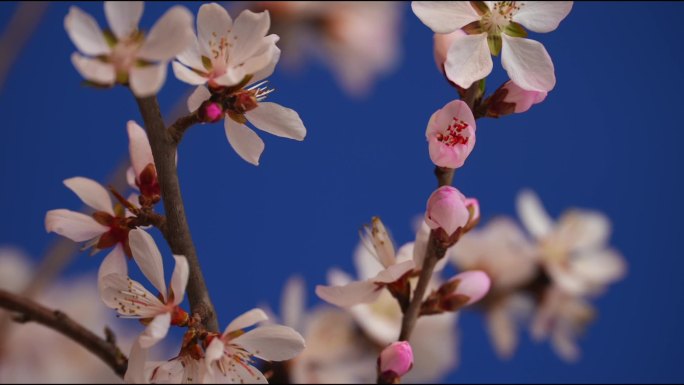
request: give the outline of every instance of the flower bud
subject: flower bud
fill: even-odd
[[[532,105],[540,103],[546,98],[548,92],[542,91],[532,91],[526,90],[520,87],[512,81],[508,81],[497,90],[492,96],[489,101],[489,105],[487,109],[487,116],[494,117],[498,117],[514,113],[523,113],[530,109]]]
[[[489,277],[485,272],[477,270],[472,271],[466,271],[455,276],[446,284],[443,286],[450,286],[453,290],[450,295],[455,296],[467,297],[467,302],[462,306],[467,306],[479,301],[488,293],[491,285],[491,281]]]
[[[206,122],[215,122],[221,119],[223,115],[223,111],[220,105],[216,102],[212,102],[207,104],[203,107],[203,112]]]
[[[425,220],[429,227],[434,230],[442,228],[450,238],[458,229],[467,225],[471,216],[468,206],[468,199],[458,190],[451,186],[443,186],[432,193],[428,200]]]
[[[412,349],[409,343],[405,341],[398,341],[400,342],[395,342],[386,347],[381,353],[378,361],[380,376],[387,379],[397,379],[403,376],[410,371],[413,365],[413,354]],[[390,383],[395,381],[386,381]]]

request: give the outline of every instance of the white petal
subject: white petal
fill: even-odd
[[[130,37],[135,32],[138,30],[138,25],[143,12],[144,4],[142,1],[105,1],[104,5],[105,13],[110,28],[116,37],[120,40]]]
[[[502,65],[506,70],[511,80],[524,89],[531,91],[542,91],[546,92],[551,91],[554,87],[556,82],[553,64],[549,55],[543,45],[536,41],[529,39],[509,36],[503,33],[502,51],[501,53]]]
[[[281,303],[281,312],[284,325],[291,327],[298,330],[305,313],[306,289],[303,279],[301,277],[295,276],[288,280],[283,291]]]
[[[233,361],[224,357],[223,362],[224,368],[229,367],[230,369],[225,371],[225,373],[219,370],[213,370],[208,373],[205,383],[230,384],[268,384],[268,382],[259,369],[245,362],[235,365]]]
[[[544,33],[552,31],[556,29],[561,21],[568,15],[571,10],[573,3],[572,1],[527,1],[520,4],[520,9],[513,15],[513,21],[520,23],[529,30],[540,33]]]
[[[259,159],[264,149],[265,145],[264,143],[254,131],[242,124],[235,122],[230,118],[226,118],[224,124],[226,135],[229,142],[233,149],[246,161],[254,165],[259,165]]]
[[[168,308],[154,294],[150,292],[138,282],[131,279],[123,275],[114,273],[105,275],[100,279],[100,294],[105,304],[116,310],[121,315],[131,318],[153,318],[160,314],[168,312]]]
[[[121,244],[117,244],[114,248],[103,260],[98,271],[98,286],[102,300],[109,308],[117,308],[117,302],[112,297],[104,295],[103,296],[105,288],[103,278],[110,274],[118,274],[122,276],[127,276],[128,274],[126,255]]]
[[[372,281],[378,283],[391,283],[396,281],[404,275],[415,268],[415,262],[412,260],[408,260],[389,267],[378,274]]]
[[[241,71],[246,74],[257,74],[260,76],[251,78],[251,83],[255,83],[266,75],[268,71],[272,72],[274,69],[280,56],[280,51],[273,42],[278,40],[278,35],[268,35],[270,36],[263,39],[269,42],[262,44],[266,46],[262,51],[263,52],[256,53],[241,63],[232,63],[233,65],[237,65]],[[270,39],[270,37],[275,37],[275,39]]]
[[[575,274],[579,275],[584,279],[596,284],[602,285],[611,283],[623,277],[626,273],[626,264],[621,255],[613,250],[597,250],[583,253],[570,260],[571,271]]]
[[[276,325],[274,326],[263,326],[250,331],[232,340],[231,343],[241,346],[246,350],[255,356],[270,361],[282,361],[294,358],[305,348],[305,342],[301,335],[291,328],[283,326]]]
[[[176,59],[185,65],[191,68],[201,71],[207,71],[202,62],[202,55],[200,50],[198,41],[196,35],[195,37],[193,33],[193,37],[187,47],[180,53],[176,57]]]
[[[557,229],[557,233],[560,242],[563,242],[563,246],[573,251],[579,251],[603,247],[607,243],[611,231],[611,227],[609,219],[601,213],[577,209],[573,209],[564,213],[558,221]]]
[[[207,82],[207,78],[204,77],[178,62],[174,61],[172,64],[172,67],[174,74],[178,80],[193,85],[201,85]]]
[[[194,36],[192,26],[193,16],[188,9],[182,6],[174,6],[165,13],[157,22],[146,37],[143,45],[138,52],[137,57],[152,61],[168,61],[183,51],[191,43]]]
[[[223,342],[220,338],[214,338],[210,343],[205,352],[205,359],[208,366],[210,366],[212,363],[221,359],[224,353],[225,344]]]
[[[277,136],[293,139],[301,141],[306,135],[306,129],[298,114],[292,109],[286,108],[274,103],[268,102],[261,102],[254,110],[249,111],[245,114],[248,120],[258,128],[262,130]]]
[[[267,320],[268,318],[265,312],[261,309],[255,308],[239,316],[232,321],[227,327],[224,332],[224,335],[232,332],[250,327],[260,322]]]
[[[366,280],[374,277],[384,269],[383,265],[378,260],[372,250],[373,246],[368,242],[360,241],[354,253],[354,263],[359,279]]]
[[[71,56],[72,63],[82,77],[87,80],[102,85],[110,85],[114,84],[116,77],[114,66],[112,64],[106,63],[98,59],[84,57],[75,51]]]
[[[229,59],[231,63],[235,64],[242,63],[257,53],[262,46],[261,44],[267,33],[270,26],[270,15],[268,11],[256,13],[249,10],[243,10],[235,21],[231,33],[234,44],[231,49],[231,53],[233,57]]]
[[[47,233],[53,232],[77,242],[82,242],[90,240],[101,235],[109,230],[109,228],[101,225],[95,221],[92,217],[81,213],[62,209],[48,211],[45,218],[45,225]]]
[[[185,295],[185,291],[187,284],[189,276],[189,266],[186,257],[174,255],[175,263],[175,267],[171,279],[170,288],[174,298],[173,304],[176,305],[180,304],[183,300]]]
[[[162,87],[165,81],[168,63],[166,62],[160,62],[162,63],[153,64],[140,67],[135,67],[130,70],[129,75],[130,88],[136,96],[140,98],[155,95]]]
[[[203,103],[211,97],[211,94],[207,87],[203,86],[198,86],[193,92],[188,99],[187,103],[189,112],[195,112]]]
[[[162,257],[156,244],[152,236],[140,229],[134,229],[129,232],[129,242],[133,256],[136,262],[145,276],[162,295],[164,299],[168,299],[164,275]]]
[[[518,215],[521,221],[531,235],[536,238],[539,239],[544,237],[550,233],[553,227],[553,222],[544,208],[538,196],[530,190],[523,190],[518,196],[516,204]]]
[[[450,33],[472,22],[480,19],[480,17],[468,1],[413,1],[411,5],[413,11],[418,18],[436,33]]]
[[[158,315],[149,323],[144,331],[139,338],[139,342],[142,348],[149,348],[153,346],[166,336],[170,327],[171,319],[171,312],[167,312]]]
[[[340,307],[348,307],[362,303],[369,303],[375,301],[381,293],[383,289],[370,280],[366,281],[355,281],[342,286],[322,286],[320,285],[316,287],[316,294],[322,299],[330,303]]]
[[[487,40],[487,33],[480,33],[482,34],[460,36],[455,39],[449,48],[445,65],[445,71],[448,78],[458,85],[464,88],[469,88],[475,82],[488,76],[493,68],[493,64]]]
[[[147,361],[148,349],[143,349],[138,339],[136,340],[131,348],[130,354],[129,354],[127,370],[124,376],[124,383],[134,383],[136,384],[149,383],[148,379],[145,375],[145,368]]]
[[[203,4],[198,11],[197,22],[197,28],[199,44],[206,56],[211,57],[211,50],[210,45],[218,44],[222,38],[226,38],[231,30],[233,23],[229,14],[224,7],[216,3]]]
[[[250,83],[256,83],[268,77],[273,73],[276,66],[279,61],[281,55],[281,51],[277,46],[273,45],[271,57],[271,62],[260,70],[254,73]],[[275,35],[270,35],[266,37],[268,38]]]
[[[105,39],[102,31],[98,25],[96,20],[90,15],[84,12],[76,6],[71,6],[64,22],[65,28],[71,40],[82,53],[93,56],[104,55],[110,53],[110,49]]]
[[[112,202],[108,192],[102,185],[95,181],[84,177],[75,177],[64,180],[65,186],[71,190],[88,206],[98,211],[102,211],[114,215]]]
[[[150,163],[154,164],[154,159],[148,137],[144,129],[133,120],[127,122],[127,128],[129,139],[129,144],[130,160],[135,172],[135,177],[139,176],[142,172]]]

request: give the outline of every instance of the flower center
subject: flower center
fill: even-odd
[[[469,141],[469,136],[465,136],[463,131],[469,127],[469,124],[455,117],[452,117],[453,122],[446,128],[444,132],[438,133],[436,136],[437,140],[446,145],[452,147],[458,145],[467,145]]]
[[[499,35],[512,21],[513,16],[524,5],[514,1],[500,1],[494,3],[491,10],[482,16],[482,19],[480,24],[483,30],[490,34]]]

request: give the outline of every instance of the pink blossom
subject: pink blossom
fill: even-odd
[[[426,132],[426,137],[429,143],[429,151],[432,162],[436,165],[442,167],[457,168],[462,166],[474,147],[476,138],[475,137],[476,126],[475,119],[472,112],[466,103],[460,100],[454,100],[446,105],[441,109],[435,112],[430,119]]]
[[[502,88],[507,91],[506,95],[503,100],[506,103],[510,103],[515,105],[514,112],[519,113],[525,112],[530,109],[532,105],[540,103],[545,99],[548,93],[544,91],[529,91],[522,88],[512,81],[507,81]]]
[[[481,300],[488,292],[491,286],[491,281],[489,277],[485,272],[476,270],[477,271],[466,271],[455,276],[450,280],[451,282],[458,281],[458,285],[453,293],[454,294],[468,297],[469,299],[465,306],[470,305]]]
[[[468,199],[457,189],[451,186],[442,186],[433,193],[428,200],[425,220],[429,227],[434,230],[441,228],[450,236],[454,234],[458,229],[466,226],[471,219],[471,209],[473,213],[476,213],[479,217],[479,207],[476,200],[472,199]],[[472,217],[475,218],[475,214]]]
[[[221,118],[223,114],[223,110],[222,109],[218,103],[210,103],[205,107],[204,112],[205,115],[208,121],[213,122],[217,121]]]
[[[462,29],[458,29],[453,32],[445,34],[439,33],[434,33],[434,59],[439,71],[443,74],[445,74],[445,70],[444,67],[446,63],[449,48],[456,39],[462,36],[465,36],[466,34]]]
[[[400,342],[395,342],[385,348],[380,355],[379,364],[380,374],[391,372],[397,376],[401,377],[410,371],[413,365],[413,353],[410,344],[406,341],[398,341]]]

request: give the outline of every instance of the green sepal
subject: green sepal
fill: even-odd
[[[501,51],[502,47],[502,40],[501,36],[497,34],[493,34],[489,33],[488,35],[487,33],[487,42],[489,46],[490,51],[493,56],[498,56]]]
[[[527,32],[524,28],[523,26],[518,23],[514,22],[510,22],[505,28],[503,32],[507,34],[508,36],[517,37],[527,37]]]

